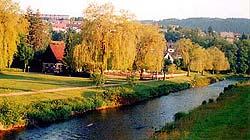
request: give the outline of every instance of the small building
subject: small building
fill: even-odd
[[[220,36],[225,39],[229,42],[232,43],[236,40],[238,40],[238,39],[240,35],[239,33],[227,32],[220,32]]]
[[[175,59],[181,59],[182,58],[180,54],[176,48],[174,47],[174,43],[170,41],[170,42],[167,43],[167,49],[165,51],[164,59],[169,59],[171,63],[173,63]]]
[[[64,42],[60,41],[54,41],[50,43],[50,44],[46,50],[43,57],[43,66],[42,71],[45,73],[61,73],[63,70],[63,61],[65,45]]]

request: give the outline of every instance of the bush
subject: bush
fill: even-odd
[[[207,103],[207,101],[205,99],[202,103],[202,105],[208,104]]]
[[[210,98],[208,101],[209,103],[213,103],[214,101],[215,100]]]
[[[136,80],[137,82],[136,76],[132,75],[130,76],[128,76],[127,79],[128,84],[133,87],[136,85]]]
[[[91,73],[91,78],[90,78],[95,84],[96,85],[98,86],[104,84],[105,83],[105,79],[104,75],[97,73],[93,73],[92,75]]]
[[[65,120],[69,118],[71,114],[72,108],[67,102],[66,100],[54,100],[50,101],[44,101],[36,103],[31,106],[30,110],[27,114],[27,118],[30,120],[41,123],[47,123],[54,122],[62,120]]]
[[[177,121],[184,117],[188,115],[188,113],[182,112],[177,112],[174,116],[174,120]]]
[[[24,108],[13,103],[11,103],[7,100],[5,98],[3,102],[0,106],[0,124],[4,125],[5,127],[9,127],[7,126],[23,123],[25,122],[24,117]]]
[[[203,77],[195,76],[193,80],[192,79],[191,84],[195,87],[199,87],[206,86],[213,83],[217,82],[220,80],[216,77]]]
[[[114,102],[118,102],[122,99],[129,99],[136,98],[136,94],[133,93],[135,93],[133,89],[132,88],[122,87],[112,87],[107,89],[103,92],[103,94],[102,95],[105,100],[105,101]]]

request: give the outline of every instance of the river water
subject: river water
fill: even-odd
[[[158,130],[165,125],[165,123],[173,121],[173,117],[175,113],[182,111],[186,112],[195,108],[201,105],[202,101],[207,100],[211,98],[216,99],[221,91],[222,92],[225,87],[236,82],[237,81],[226,80],[219,82],[215,83],[206,87],[194,88],[170,94],[170,95],[158,98],[145,102],[132,106],[115,109],[106,110],[90,112],[83,116],[79,118],[75,118],[71,120],[57,124],[53,124],[49,126],[29,129],[21,132],[8,135],[3,139],[20,139],[27,140],[25,139],[36,140],[75,140],[79,139],[102,140],[122,140],[145,139],[152,135],[155,130]]]

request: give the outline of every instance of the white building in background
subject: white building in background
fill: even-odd
[[[166,48],[164,59],[169,59],[171,62],[172,64],[176,58],[177,59],[183,58],[181,56],[174,46],[174,43],[173,42],[169,42],[167,45],[167,50]]]
[[[61,15],[45,14],[41,14],[41,16],[42,20],[43,20],[51,24],[52,25],[52,29],[53,31],[60,32],[60,31],[65,32],[68,28],[72,28],[74,30],[78,32],[80,32],[81,28],[82,19],[81,17],[77,18],[70,18],[70,16],[68,15]]]

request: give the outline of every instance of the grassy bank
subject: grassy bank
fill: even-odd
[[[190,112],[189,114],[179,113],[176,115],[178,119],[177,118],[175,122],[167,124],[161,131],[156,133],[153,139],[212,139],[210,140],[219,139],[250,139],[250,127],[249,129],[250,123],[249,119],[250,113],[249,105],[250,103],[250,81],[246,81],[248,82],[241,83],[234,86],[230,86],[227,88],[225,90],[215,102],[209,101],[212,103],[205,104]]]
[[[38,94],[28,95],[24,95],[8,97],[0,97],[0,130],[8,129],[12,129],[16,126],[24,126],[31,125],[46,124],[66,120],[73,116],[84,113],[89,110],[103,109],[112,107],[116,107],[124,105],[129,105],[138,102],[146,100],[173,92],[189,88],[191,87],[190,83],[194,80],[194,74],[190,77],[185,77],[187,76],[173,78],[166,81],[156,81],[138,82],[135,86],[130,85],[126,85],[115,87],[97,88],[93,89],[75,90],[71,90],[63,92],[55,92]],[[49,80],[46,81],[53,81],[53,78],[60,78],[61,82],[65,82],[69,79],[76,79],[71,77],[60,77],[48,75],[44,77]],[[24,75],[27,78],[33,77],[35,79],[45,78],[39,74]],[[10,74],[10,78],[16,75],[16,73],[9,73],[4,75],[8,78]],[[80,79],[76,78],[77,81],[83,80],[84,83],[89,79]],[[210,75],[200,78],[208,78],[212,76]],[[25,83],[24,81],[23,85],[24,87]],[[3,77],[0,78],[4,79]]]
[[[1,129],[7,129],[16,125],[30,125],[45,124],[59,121],[66,120],[75,114],[80,114],[85,112],[89,110],[93,110],[102,108],[113,107],[124,105],[128,105],[158,96],[165,95],[170,94],[168,93],[190,88],[190,84],[186,83],[176,83],[166,82],[160,85],[152,83],[142,84],[135,85],[134,87],[128,86],[129,85],[124,86],[105,88],[98,92],[94,91],[87,97],[80,97],[61,99],[40,101],[26,105],[24,104],[22,105],[11,102],[6,98],[1,105],[1,110],[0,119],[2,127]]]

